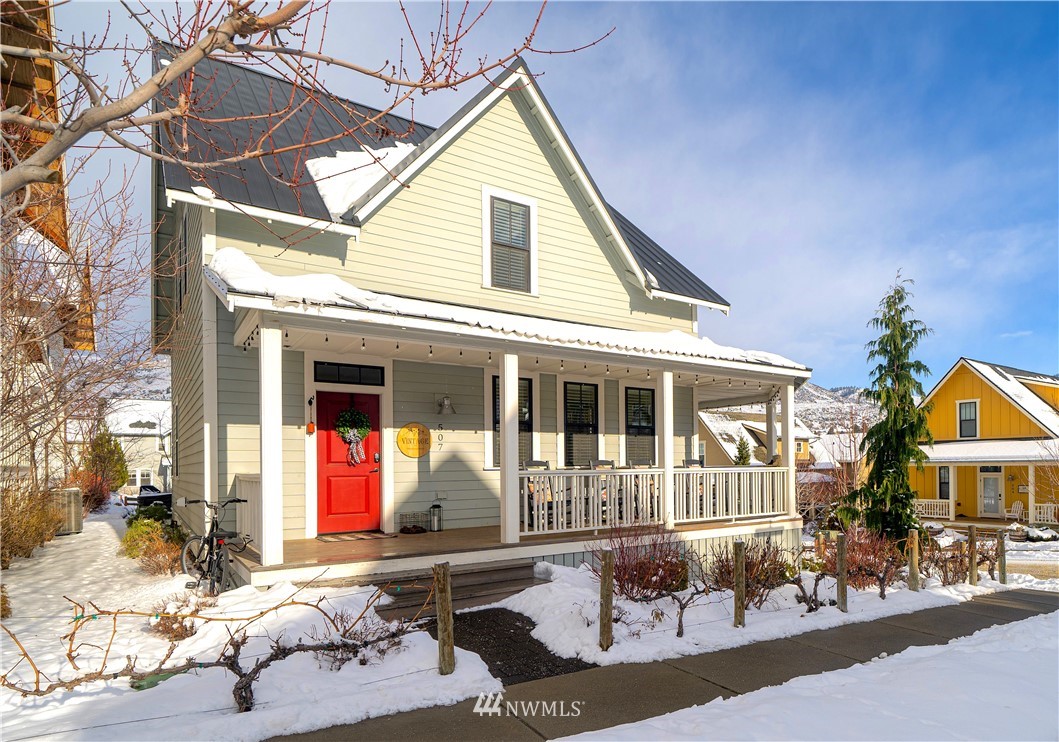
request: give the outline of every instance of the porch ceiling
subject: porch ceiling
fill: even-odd
[[[333,332],[280,320],[284,333],[283,347],[294,350],[350,356],[352,361],[357,355],[412,361],[499,369],[501,354],[513,350],[502,345],[494,349],[454,344],[461,338],[441,337],[435,342],[356,333],[345,327]],[[600,353],[576,353],[544,348],[542,353],[518,352],[520,372],[539,373],[619,380],[648,384],[658,379],[663,367],[673,367],[668,362],[649,363],[647,359],[629,356],[600,359]],[[738,374],[723,369],[695,368],[691,371],[674,371],[674,385],[695,388],[697,407],[718,407],[764,402],[780,389],[777,379],[763,374]],[[256,335],[251,330],[245,346],[257,347]],[[246,322],[255,321],[250,315]]]

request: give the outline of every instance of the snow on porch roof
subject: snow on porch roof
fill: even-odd
[[[938,443],[932,446],[920,445],[921,450],[929,457],[931,463],[977,463],[1034,462],[1043,463],[1055,455],[1049,453],[1048,442],[1044,440],[968,440]]]
[[[656,355],[668,355],[751,364],[801,372],[795,375],[808,377],[807,367],[775,354],[719,345],[710,340],[679,331],[651,332],[624,330],[519,315],[382,294],[361,289],[332,274],[305,274],[293,276],[279,276],[266,271],[237,247],[223,247],[216,252],[209,266],[207,277],[214,277],[225,294],[240,294],[271,298],[279,309],[310,306],[365,310],[382,316],[436,320],[464,325],[460,332],[478,331],[484,336],[514,337],[560,345]],[[231,305],[240,303],[236,297],[226,296]]]

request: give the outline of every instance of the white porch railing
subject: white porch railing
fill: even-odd
[[[780,467],[743,467],[739,468],[687,468],[675,470],[674,519],[676,523],[732,519],[747,517],[766,517],[783,515],[787,513],[786,484],[787,469]]]
[[[629,470],[541,470],[519,471],[519,483],[521,524],[520,533],[524,535],[556,533],[614,527],[620,525],[664,522],[665,517],[662,500],[662,471],[655,469]]]
[[[238,474],[235,478],[235,496],[240,499],[246,499],[245,503],[236,503],[236,533],[249,536],[253,539],[253,546],[260,552],[261,548],[262,520],[262,509],[261,476],[257,474],[252,475]]]
[[[1045,503],[1043,504],[1034,504],[1033,513],[1030,523],[1059,523],[1059,504],[1053,503]]]
[[[949,520],[950,516],[950,501],[941,499],[917,499],[914,504],[915,512],[918,516],[928,518],[934,518],[944,520]]]

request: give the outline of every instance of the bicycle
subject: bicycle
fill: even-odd
[[[186,589],[198,589],[204,581],[207,585],[207,595],[214,595],[231,587],[229,567],[230,561],[230,552],[240,553],[245,550],[252,540],[249,536],[241,536],[237,533],[220,529],[220,513],[231,504],[247,502],[245,499],[231,498],[220,504],[208,502],[204,500],[183,500],[180,505],[204,504],[211,513],[211,521],[209,531],[203,536],[193,536],[186,540],[181,548],[180,561],[182,570],[196,581],[186,583]],[[242,539],[242,545],[236,546],[228,542],[235,539]]]

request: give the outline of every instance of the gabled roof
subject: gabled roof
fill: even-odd
[[[378,110],[343,99],[319,99],[294,111],[251,121],[244,120],[249,112],[261,116],[261,101],[305,101],[310,95],[306,89],[247,67],[208,57],[196,66],[196,79],[210,83],[211,118],[227,121],[223,124],[188,123],[195,132],[190,157],[205,161],[212,158],[213,146],[226,152],[246,146],[268,128],[275,127],[271,140],[282,147],[302,141],[308,131],[314,141],[334,137],[332,142],[233,165],[192,177],[185,168],[165,162],[161,168],[166,188],[202,196],[204,185],[222,201],[317,220],[359,226],[446,146],[447,142],[472,124],[484,108],[503,95],[518,92],[535,100],[534,111],[555,136],[556,151],[567,158],[569,168],[581,183],[592,212],[646,293],[728,311],[728,302],[605,201],[522,59],[516,62],[437,129],[392,114],[384,117],[374,137],[363,135],[360,142],[341,136],[346,127],[354,125],[358,116],[377,116]],[[364,189],[337,221],[311,177],[292,188],[284,181],[305,169],[304,162],[351,152],[392,148],[400,141],[415,148],[397,163],[386,162],[386,169],[373,165],[379,172],[376,182]]]
[[[1059,386],[1059,377],[961,357],[936,385],[919,405],[924,406],[944,384],[959,366],[965,365],[1041,427],[1051,436],[1059,438],[1059,412],[1026,385],[1025,382]]]
[[[740,440],[746,440],[751,452],[751,465],[759,465],[763,463],[753,456],[754,449],[760,446],[744,425],[744,421],[734,419],[722,413],[703,411],[698,411],[699,419],[707,430],[725,452],[731,462],[737,459],[738,444]]]

